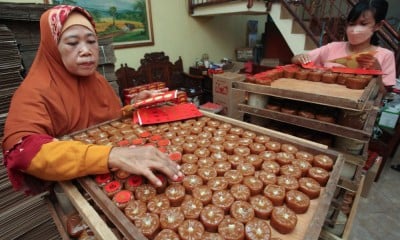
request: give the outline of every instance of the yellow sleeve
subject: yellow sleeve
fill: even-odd
[[[54,141],[43,145],[39,151],[32,160],[26,172],[40,179],[54,181],[68,180],[79,177],[92,174],[99,174],[108,172],[108,158],[112,147],[110,146],[86,144],[76,141]]]

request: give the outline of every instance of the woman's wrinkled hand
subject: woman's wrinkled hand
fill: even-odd
[[[157,186],[161,186],[162,184],[159,179],[155,176],[154,171],[158,171],[163,173],[171,179],[175,181],[182,177],[184,175],[180,171],[180,166],[176,163],[170,160],[168,156],[152,146],[141,146],[132,148],[124,147],[114,147],[111,151],[109,157],[109,168],[116,168],[121,169],[128,172],[132,174],[141,175],[145,176],[151,183]]]
[[[366,53],[365,54],[361,54],[355,58],[358,64],[359,68],[368,69],[380,69],[379,64],[377,60],[372,54]]]

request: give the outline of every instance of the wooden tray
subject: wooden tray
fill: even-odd
[[[344,159],[343,155],[335,151],[329,150],[328,151],[327,146],[283,133],[244,122],[219,115],[205,113],[205,115],[224,122],[251,130],[259,134],[264,134],[269,136],[273,139],[277,140],[283,143],[291,143],[314,154],[319,153],[323,153],[329,155],[336,161],[331,174],[330,178],[327,184],[323,189],[319,198],[317,199],[311,200],[310,209],[304,214],[297,214],[298,220],[295,230],[288,234],[279,234],[272,228],[272,233],[274,237],[278,237],[284,240],[307,240],[318,239],[328,211],[333,195],[335,189],[340,177],[340,172],[344,163]]]
[[[244,82],[242,81],[233,82],[233,88],[266,95],[285,98],[313,103],[329,106],[344,108],[354,110],[364,110],[366,104],[370,96],[377,85],[376,78],[373,78],[365,89],[357,90],[347,88],[343,85],[333,84],[329,84],[321,82],[316,82],[286,78],[281,78],[272,82],[270,86]]]
[[[377,109],[373,108],[368,112],[368,116],[363,129],[356,129],[349,127],[343,126],[338,124],[325,122],[314,119],[305,118],[297,115],[293,115],[277,111],[270,110],[268,109],[255,107],[245,104],[238,104],[239,111],[250,114],[283,122],[327,133],[338,136],[350,138],[355,139],[361,141],[368,142],[372,134],[373,127],[378,111]]]
[[[358,185],[348,189],[352,190],[352,191],[356,192],[356,195],[354,199],[352,204],[350,213],[348,216],[347,220],[344,224],[344,230],[342,235],[340,236],[335,235],[334,233],[330,232],[328,228],[323,228],[320,235],[320,239],[323,240],[345,240],[349,239],[350,233],[351,235],[352,228],[357,211],[362,192],[364,185],[365,181],[365,177],[366,176],[362,175]]]
[[[253,131],[259,134],[264,134],[270,136],[272,140],[277,140],[283,143],[291,143],[299,147],[303,150],[308,151],[314,154],[323,153],[330,156],[335,162],[333,169],[330,174],[331,175],[327,184],[322,190],[319,198],[311,201],[310,207],[307,213],[299,215],[297,225],[295,230],[289,234],[283,235],[278,233],[272,228],[273,237],[278,237],[282,239],[298,240],[309,239],[318,239],[335,189],[340,177],[340,173],[344,160],[342,154],[328,149],[326,146],[272,130],[257,126],[233,119],[203,111],[204,115],[220,121],[224,122]],[[83,189],[89,194],[94,201],[119,230],[126,239],[146,239],[128,218],[124,214],[105,194],[97,185],[91,177],[78,178],[78,182]],[[89,226],[96,228],[97,222],[91,223],[91,217],[82,217],[88,222]],[[68,196],[75,198],[73,195],[67,193]],[[82,214],[87,214],[83,211],[78,211]],[[94,221],[100,221],[97,217]],[[72,200],[75,206],[76,201]],[[63,189],[69,191],[67,187]]]

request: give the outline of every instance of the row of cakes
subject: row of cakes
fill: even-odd
[[[329,147],[333,147],[335,143],[335,139],[334,135],[327,133],[314,130],[294,125],[288,124],[283,122],[272,120],[268,120],[267,122],[268,124],[268,128],[273,130],[294,136],[304,139],[319,143],[325,145]]]
[[[298,102],[285,99],[270,98],[266,104],[265,108],[269,110],[282,112],[288,114],[293,115],[297,115],[306,118],[312,119],[316,119],[320,121],[331,123],[336,123],[338,119],[338,114],[336,109],[331,108],[323,106],[312,106],[308,104]]]
[[[356,74],[344,73],[339,73],[333,72],[328,69],[306,69],[301,67],[297,65],[285,65],[287,66],[282,66],[246,77],[246,82],[254,83],[264,85],[270,85],[272,81],[276,80],[280,78],[288,78],[300,80],[306,80],[316,82],[321,82],[329,84],[335,84],[344,85],[348,88],[353,89],[364,89],[368,84],[373,77],[373,75]]]
[[[311,119],[315,119],[321,121],[335,124],[356,129],[363,129],[366,122],[368,118],[368,112],[364,111],[357,111],[338,109],[337,108],[319,105],[314,104],[314,105],[298,101],[272,97],[269,97],[267,102],[265,106],[265,109],[276,111],[292,115],[297,115],[301,117]]]
[[[294,145],[272,141],[268,136],[257,135],[253,132],[205,117],[199,119],[145,127],[130,125],[128,121],[114,122],[85,132],[86,137],[94,136],[111,128],[128,130],[128,124],[137,138],[124,138],[110,144],[131,147],[138,145],[150,144],[159,147],[169,154],[172,159],[181,163],[182,170],[186,176],[181,182],[168,182],[163,174],[156,174],[166,184],[160,189],[148,184],[141,176],[133,176],[121,170],[116,171],[112,174],[95,176],[96,181],[110,198],[120,207],[131,221],[150,239],[163,239],[165,233],[175,234],[186,240],[185,234],[193,235],[185,226],[198,226],[197,236],[206,239],[218,239],[218,237],[232,235],[237,239],[243,239],[245,234],[254,234],[254,226],[261,226],[267,232],[271,232],[270,226],[280,233],[289,233],[295,228],[297,221],[296,214],[301,214],[308,209],[310,200],[319,196],[320,188],[326,184],[334,161],[325,155],[314,156],[310,153],[298,150]],[[214,225],[207,221],[209,209],[213,212],[223,211],[222,217]],[[226,224],[237,225],[238,232],[224,232]],[[85,141],[83,133],[71,137]],[[272,207],[265,211],[259,204]],[[282,216],[290,214],[290,221]],[[195,217],[189,216],[194,212]]]

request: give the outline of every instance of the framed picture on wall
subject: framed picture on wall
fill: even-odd
[[[77,5],[82,7],[89,11],[94,18],[99,38],[107,38],[111,37],[113,40],[114,49],[154,45],[154,39],[152,23],[151,8],[150,0],[98,0],[94,1],[82,0],[52,0],[53,4],[62,4]]]

